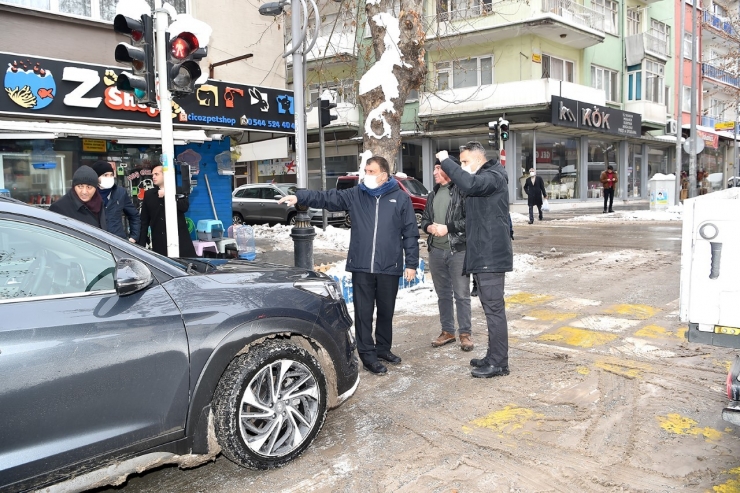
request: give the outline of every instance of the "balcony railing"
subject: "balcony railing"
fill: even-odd
[[[703,62],[702,67],[702,75],[723,83],[730,85],[734,87],[740,87],[740,77],[734,76],[726,71],[712,65]]]
[[[710,116],[702,116],[701,123],[701,125],[707,127],[714,128],[715,123],[722,121],[724,121],[719,118],[718,118]]]
[[[716,16],[707,11],[704,11],[703,20],[704,23],[720,31],[723,31],[727,34],[731,36],[735,36],[735,33],[731,23]]]
[[[670,47],[669,36],[658,31],[652,30],[651,31],[643,33],[645,49],[654,53],[665,56],[670,56]]]
[[[561,17],[567,21],[600,31],[605,31],[605,21],[604,14],[569,0],[542,0],[542,7],[543,11],[553,13]]]
[[[464,20],[472,19],[490,14],[492,11],[492,4],[490,0],[489,1],[453,10],[441,11],[434,15],[426,17],[427,24]]]

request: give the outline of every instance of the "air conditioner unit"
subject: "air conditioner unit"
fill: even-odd
[[[677,121],[673,119],[669,119],[666,124],[665,132],[666,134],[675,135],[677,134]]]

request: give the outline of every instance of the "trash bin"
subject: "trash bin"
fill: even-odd
[[[234,237],[236,241],[238,256],[240,259],[253,260],[256,258],[256,248],[255,244],[254,231],[252,227],[247,225],[243,225],[239,226],[234,226],[233,231]]]
[[[684,201],[680,282],[680,321],[689,323],[688,340],[718,346],[740,348],[740,311],[737,306],[740,296],[740,203],[740,188],[732,188],[689,199]]]
[[[656,173],[648,182],[648,186],[650,201],[650,210],[666,210],[675,204],[675,174],[664,175],[660,173]]]

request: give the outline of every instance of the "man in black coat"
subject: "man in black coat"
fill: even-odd
[[[342,190],[331,189],[327,191],[297,190],[296,194],[283,197],[278,203],[299,204],[331,211],[349,211],[352,218],[350,243],[345,270],[352,272],[353,298],[355,313],[355,330],[358,352],[365,368],[374,374],[384,374],[388,370],[377,358],[396,364],[401,362],[401,358],[392,353],[392,323],[399,280],[402,274],[408,282],[413,281],[419,262],[418,229],[410,196],[401,190],[396,179],[390,175],[390,168],[386,159],[380,156],[372,156],[367,160],[362,181],[358,186]],[[376,304],[377,308],[375,335],[377,343],[373,340],[372,322]]]
[[[442,169],[465,195],[466,227],[466,251],[463,274],[473,274],[477,281],[478,295],[486,316],[488,331],[488,349],[485,357],[473,359],[469,363],[474,367],[471,373],[473,377],[486,378],[508,375],[508,330],[505,312],[504,295],[505,273],[513,270],[513,255],[509,223],[508,179],[504,168],[498,161],[486,160],[486,150],[479,142],[473,141],[460,148],[461,167],[448,157],[447,151],[439,151],[436,156],[442,164]]]
[[[533,213],[533,207],[537,206],[539,214],[539,220],[543,219],[542,209],[543,201],[543,196],[546,200],[547,195],[544,183],[541,177],[536,176],[536,171],[534,168],[530,168],[530,177],[525,181],[524,190],[528,197],[529,217],[529,224],[533,224],[534,220]]]
[[[62,198],[51,204],[49,210],[106,230],[106,222],[105,211],[103,207],[103,201],[98,191],[98,178],[96,173],[91,167],[82,165],[75,171],[72,181],[72,187]]]
[[[103,200],[106,218],[106,231],[125,239],[133,243],[137,242],[140,236],[140,215],[126,189],[115,184],[114,165],[105,161],[96,161],[91,168],[98,174],[99,192]],[[123,222],[123,215],[127,217],[129,229],[128,233]]]
[[[167,256],[167,243],[164,192],[164,177],[162,167],[158,166],[152,169],[152,181],[155,187],[146,191],[142,202],[141,215],[141,228],[139,244],[145,247],[149,234],[147,230],[151,229],[151,240],[152,250],[161,255]],[[176,202],[179,250],[179,256],[184,258],[197,256],[190,236],[184,214],[189,209],[189,200],[178,186],[176,193]]]

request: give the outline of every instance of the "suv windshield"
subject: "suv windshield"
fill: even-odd
[[[417,180],[413,178],[407,178],[409,179],[402,180],[404,185],[408,190],[411,194],[419,196],[428,196],[428,191],[422,183]]]

